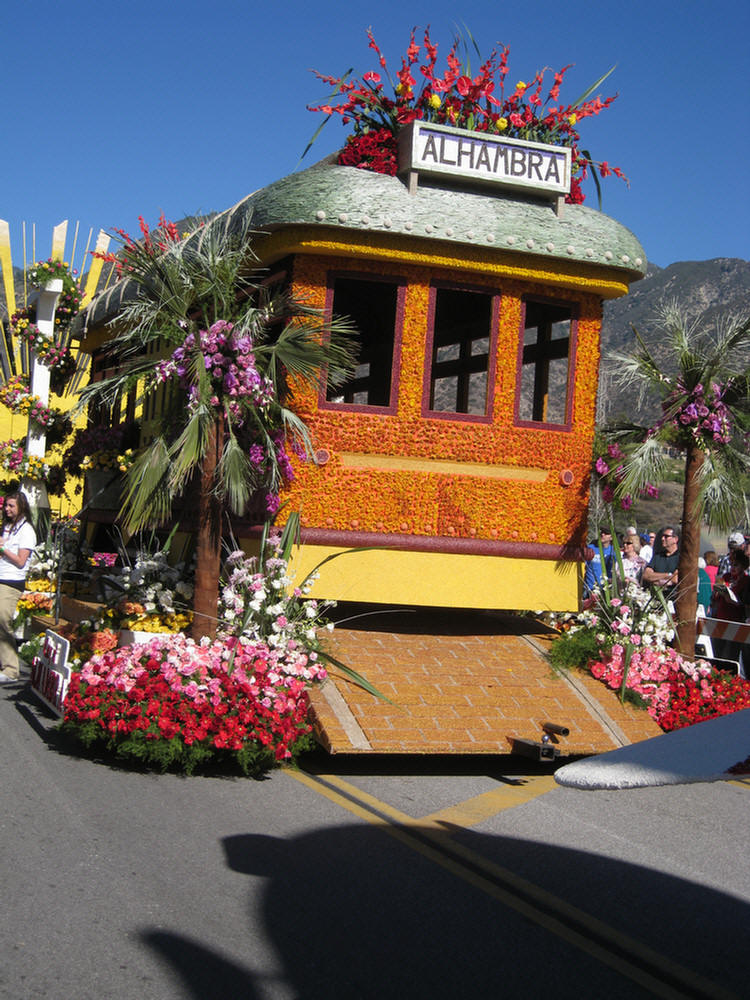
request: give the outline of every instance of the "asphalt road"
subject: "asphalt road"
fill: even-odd
[[[226,776],[188,778],[137,773],[78,756],[52,732],[52,723],[25,691],[0,693],[2,908],[0,998],[98,1000],[229,998],[330,1000],[364,998],[520,998],[747,997],[750,967],[745,940],[749,914],[748,812],[750,785],[739,781],[614,791],[586,791],[556,787],[549,773],[519,774],[508,758],[439,761],[309,758],[300,773],[279,771],[262,781]]]

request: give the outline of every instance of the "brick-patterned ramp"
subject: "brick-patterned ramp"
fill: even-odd
[[[334,675],[311,695],[316,734],[320,742],[330,753],[507,754],[512,737],[539,740],[543,721],[561,724],[571,730],[568,738],[559,737],[560,756],[600,753],[660,734],[660,730],[646,712],[621,703],[615,693],[581,671],[565,678],[553,672],[543,655],[552,635],[531,618],[495,613],[390,609],[385,612],[346,608],[355,617],[336,627],[331,653],[361,673],[392,701],[391,705]]]

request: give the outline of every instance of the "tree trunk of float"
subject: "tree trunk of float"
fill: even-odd
[[[223,506],[216,493],[217,477],[216,473],[223,449],[224,431],[223,419],[216,419],[210,431],[207,445],[200,469],[200,484],[198,502],[198,524],[196,544],[196,563],[194,597],[194,618],[191,635],[197,642],[204,637],[214,638],[216,634],[221,552],[221,535]]]
[[[678,572],[678,584],[675,602],[675,616],[677,623],[677,646],[682,655],[693,660],[695,653],[698,569],[698,560],[700,553],[701,522],[696,510],[700,476],[706,454],[699,448],[692,444],[688,446],[685,463],[685,478]]]

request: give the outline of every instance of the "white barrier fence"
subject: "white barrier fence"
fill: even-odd
[[[714,641],[722,641],[738,643],[742,645],[750,644],[750,623],[739,622],[703,617],[699,617],[696,622],[696,653],[701,646],[703,655],[710,659],[724,659],[736,665],[738,674],[742,672],[740,659],[716,657],[713,646]],[[750,650],[748,650],[748,659],[750,659]]]

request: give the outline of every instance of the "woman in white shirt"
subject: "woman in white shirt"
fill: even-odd
[[[3,527],[0,542],[0,665],[0,684],[16,683],[19,678],[18,656],[12,624],[18,600],[25,588],[25,581],[31,554],[36,545],[36,534],[31,522],[29,505],[26,497],[21,491],[7,495],[3,508]]]
[[[640,548],[640,543],[638,537],[634,535],[628,535],[623,539],[622,550],[622,560],[624,577],[627,580],[633,581],[639,584],[642,571],[646,563],[639,554]]]

